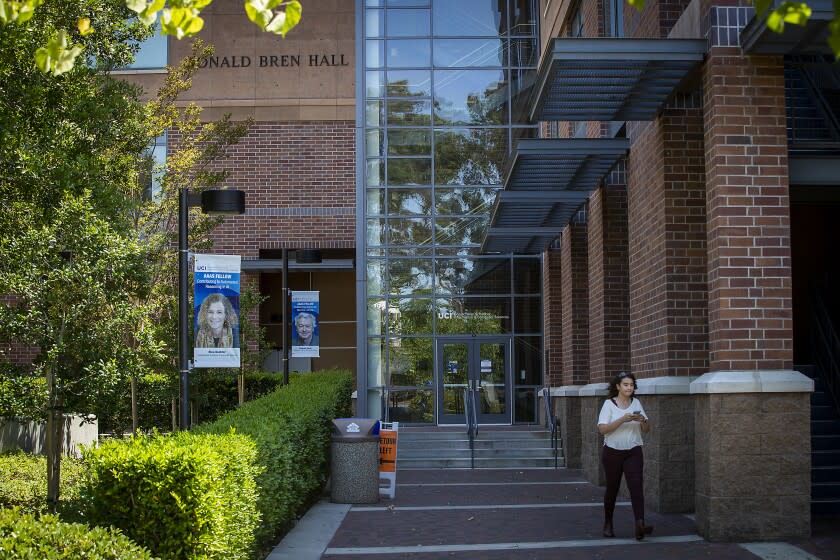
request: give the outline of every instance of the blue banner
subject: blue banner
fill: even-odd
[[[319,313],[319,291],[291,291],[291,306],[292,334],[291,357],[319,357],[320,344]]]
[[[240,312],[239,304],[241,260],[241,256],[195,254],[194,276],[194,368],[240,368],[239,316]]]

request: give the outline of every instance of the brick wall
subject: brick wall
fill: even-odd
[[[627,37],[640,38],[654,38],[667,37],[686,7],[690,4],[692,0],[648,0],[641,12],[628,5],[624,7],[625,19],[625,33]]]
[[[629,324],[629,279],[627,223],[627,186],[620,184],[611,184],[599,188],[590,198],[588,207],[589,323],[589,372],[590,382],[605,382],[618,371],[630,369]]]
[[[674,375],[701,375],[707,369],[707,305],[704,161],[701,112],[698,96],[677,97],[657,121],[635,130],[638,135],[628,160],[628,174],[632,196],[629,202],[630,239],[634,239],[630,250],[632,371],[641,376]]]
[[[703,68],[707,193],[710,370],[790,369],[792,365],[792,317],[790,239],[785,103],[782,57],[743,57],[737,47],[714,47]]]
[[[544,252],[543,259],[543,305],[544,313],[543,332],[544,336],[546,384],[553,386],[563,386],[562,367],[562,302],[561,279],[561,249],[549,249]]]
[[[299,248],[351,248],[355,246],[355,140],[354,123],[350,121],[312,121],[314,122],[255,123],[240,143],[229,150],[227,158],[217,163],[215,167],[229,169],[231,173],[224,185],[246,191],[246,216],[228,217],[214,232],[214,253],[241,253],[245,257],[258,257],[260,249]],[[170,145],[177,145],[180,136],[175,132],[169,135]]]
[[[587,240],[586,224],[573,222],[565,227],[561,240],[561,283],[562,305],[562,381],[564,385],[580,385],[589,383],[589,334]]]

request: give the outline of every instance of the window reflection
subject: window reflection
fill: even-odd
[[[421,10],[415,9],[407,10],[398,9],[387,11],[387,21],[388,35],[392,37],[397,36],[410,36],[415,37],[424,36],[428,36],[430,31],[429,10]]]
[[[366,168],[367,186],[379,186],[384,185],[384,166],[382,160],[377,159],[375,160],[368,160],[366,163]]]
[[[388,331],[390,335],[417,334],[432,334],[432,300],[428,298],[405,298],[388,298],[387,306]]]
[[[387,176],[389,185],[426,185],[431,184],[431,159],[426,158],[420,159],[404,159],[390,158],[388,161],[388,167]]]
[[[435,227],[436,243],[444,245],[474,245],[478,246],[482,242],[487,229],[488,219],[488,215],[484,215],[476,218],[440,218],[435,220]]]
[[[371,68],[379,68],[384,66],[385,60],[384,41],[378,40],[368,40],[365,47],[366,51],[365,59],[366,67]]]
[[[373,295],[384,293],[385,263],[384,259],[369,259],[367,263],[367,278],[368,294]]]
[[[431,61],[431,54],[430,41],[427,39],[395,39],[387,41],[387,65],[390,67],[402,68],[409,67],[422,67],[429,66]]]
[[[387,95],[393,97],[397,96],[402,97],[431,96],[431,72],[428,70],[389,70],[387,73]]]
[[[432,288],[432,259],[398,258],[388,260],[387,271],[388,293],[395,295],[430,295]]]
[[[383,10],[366,10],[365,29],[365,36],[371,38],[384,37],[384,14]]]
[[[405,215],[425,215],[430,213],[432,194],[431,189],[418,189],[416,188],[404,189],[388,188],[388,203],[387,210],[388,214]]]
[[[431,151],[431,131],[428,129],[396,129],[390,131],[388,137],[388,153],[392,155],[430,155]]]
[[[431,338],[402,338],[393,340],[389,346],[389,365],[391,386],[416,387],[430,387],[433,379],[433,342]]]
[[[500,187],[468,187],[450,188],[436,187],[435,192],[435,210],[438,215],[465,215],[477,211],[487,212],[494,201]]]
[[[384,94],[384,72],[380,71],[366,71],[366,97],[382,97]]]
[[[417,126],[428,125],[431,120],[431,102],[428,100],[410,100],[388,99],[388,121],[390,126]]]
[[[376,188],[378,189],[368,189],[366,195],[366,211],[368,215],[375,215],[384,213],[385,203],[384,205],[385,197],[385,190]]]
[[[540,299],[537,295],[536,297],[515,297],[515,332],[522,333],[535,334],[540,332],[542,327],[542,309],[540,305]]]
[[[504,53],[503,42],[498,38],[489,39],[438,39],[434,41],[434,65],[440,67],[501,67],[504,63]]]
[[[508,89],[504,71],[499,70],[438,70],[434,72],[435,88],[435,124],[444,125],[483,124],[507,124],[507,115]]]
[[[432,240],[432,226],[430,217],[425,217],[421,218],[390,218],[387,220],[388,236],[388,240],[390,244],[415,245],[424,245],[431,244]]]
[[[451,0],[434,0],[433,13],[433,33],[437,36],[496,36],[503,32],[502,27],[504,3],[497,0],[459,0],[455,3]]]
[[[455,295],[498,295],[510,293],[510,260],[506,258],[458,258],[456,259],[436,259],[435,264],[435,289],[436,293]]]
[[[500,184],[502,180],[501,175],[508,151],[507,129],[435,129],[436,184],[460,184],[465,185]]]
[[[510,298],[499,297],[495,298],[481,297],[455,297],[451,298],[437,298],[435,311],[437,320],[437,330],[439,334],[504,334],[510,332]]]

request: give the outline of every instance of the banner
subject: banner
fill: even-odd
[[[291,291],[291,310],[292,330],[291,357],[319,357],[319,327],[318,323],[319,311],[319,291]]]
[[[195,254],[194,274],[194,368],[240,368],[239,311],[241,256]]]

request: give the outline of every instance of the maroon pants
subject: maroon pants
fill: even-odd
[[[604,498],[605,519],[612,519],[618,493],[623,473],[629,491],[635,520],[644,519],[643,472],[643,455],[641,445],[628,450],[617,450],[604,445],[602,452],[602,462],[605,470],[606,480],[606,490]]]

